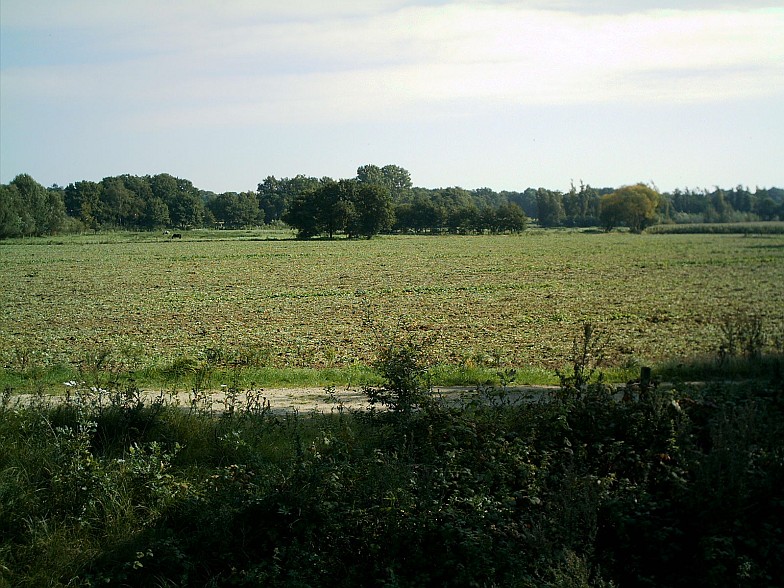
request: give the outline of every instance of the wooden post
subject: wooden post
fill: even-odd
[[[651,367],[641,367],[640,378],[640,388],[642,392],[647,392],[651,384]]]

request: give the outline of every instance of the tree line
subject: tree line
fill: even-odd
[[[164,174],[142,176],[122,175],[46,188],[25,173],[0,186],[0,238],[42,235],[103,229],[152,230],[212,227],[232,229],[284,223],[296,229],[300,238],[345,234],[351,237],[368,237],[382,232],[444,233],[466,234],[516,232],[524,230],[532,217],[542,227],[577,227],[600,226],[609,229],[622,225],[638,231],[655,222],[727,222],[784,219],[784,190],[777,188],[750,190],[741,186],[732,189],[696,190],[688,189],[653,195],[639,188],[595,188],[582,183],[566,192],[550,190],[544,188],[497,192],[489,188],[468,190],[458,187],[432,189],[413,186],[409,172],[398,165],[366,165],[359,167],[355,178],[337,180],[299,175],[292,178],[268,177],[258,184],[256,191],[215,193],[198,189],[188,180]]]

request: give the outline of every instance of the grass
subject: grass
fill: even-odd
[[[784,222],[768,221],[761,222],[706,223],[666,224],[654,225],[645,231],[650,234],[741,234],[754,235],[777,234],[784,234]]]
[[[9,241],[0,244],[0,384],[16,389],[56,385],[99,367],[107,373],[130,374],[151,388],[184,379],[189,370],[210,361],[221,380],[237,376],[242,384],[313,386],[374,380],[371,369],[378,341],[403,330],[429,341],[440,384],[481,384],[507,368],[518,370],[520,383],[553,383],[583,322],[590,322],[606,335],[606,367],[621,380],[643,365],[661,365],[696,356],[713,357],[721,341],[723,317],[744,314],[760,317],[768,331],[768,352],[776,352],[774,341],[781,338],[784,301],[784,236],[595,234],[566,231],[536,231],[517,236],[438,237],[394,236],[370,240],[297,242],[280,232],[191,231],[180,241],[168,241],[160,234],[118,233]],[[240,366],[238,377],[231,366]]]
[[[197,407],[171,408],[129,396],[97,396],[84,387],[66,403],[19,406],[6,397],[0,406],[0,585],[25,587],[117,585],[128,586],[463,586],[467,585],[558,586],[769,586],[784,574],[781,434],[784,418],[780,378],[739,385],[685,386],[617,403],[601,386],[591,386],[578,398],[565,389],[554,391],[547,402],[507,403],[502,390],[488,390],[485,401],[469,401],[458,407],[427,402],[408,413],[335,411],[331,414],[273,415],[261,405],[220,416]]]
[[[0,242],[0,586],[297,586],[314,585],[700,586],[773,585],[784,574],[781,488],[784,483],[781,310],[784,306],[784,236],[641,235],[538,231],[514,237],[385,237],[369,241],[296,243],[280,233],[195,231],[174,242],[155,234],[105,234]],[[219,414],[198,401],[198,391],[226,384],[241,390],[264,386],[327,387],[344,383],[383,385],[378,396],[402,410],[355,412],[338,405],[331,414],[273,414],[260,398]],[[459,406],[432,401],[425,389],[394,389],[385,378],[405,375],[407,353],[430,366],[424,380],[437,385],[476,384],[482,390]],[[641,365],[655,365],[654,378],[676,381],[652,393],[630,386],[627,402],[617,402],[602,384],[582,385],[601,354],[608,381],[621,382],[637,377]],[[194,402],[176,408],[142,401],[138,387],[193,389]],[[512,377],[517,384],[562,384],[534,402],[515,403],[502,388]],[[44,393],[17,405],[12,391],[61,391],[70,379],[76,383],[67,402],[50,403]],[[596,326],[582,347],[576,339],[586,321]],[[402,385],[421,385],[418,363]],[[387,369],[372,369],[385,356]]]

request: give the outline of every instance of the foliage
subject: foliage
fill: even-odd
[[[422,342],[411,336],[398,336],[382,343],[375,366],[383,379],[382,385],[377,387],[365,386],[363,390],[372,406],[378,404],[396,414],[407,416],[413,411],[427,405],[431,399],[432,391],[428,378],[428,365]]]
[[[544,188],[497,192],[486,187],[469,190],[457,187],[431,189],[413,186],[409,172],[398,165],[365,165],[358,167],[356,179],[338,180],[298,175],[292,178],[265,177],[254,192],[216,194],[198,189],[188,180],[165,174],[138,176],[127,174],[107,177],[99,182],[79,181],[62,188],[56,185],[45,189],[24,173],[9,184],[0,186],[0,238],[107,229],[139,230],[182,229],[217,226],[221,228],[253,227],[262,223],[280,224],[286,216],[305,227],[299,232],[303,238],[325,233],[333,236],[347,227],[351,236],[389,231],[468,234],[522,232],[529,217],[536,217],[542,227],[567,227],[612,226],[628,222],[628,204],[607,207],[604,220],[599,218],[600,198],[614,192],[612,188],[595,188],[582,182],[565,193]],[[656,214],[665,222],[686,223],[735,223],[784,219],[784,189],[759,187],[753,192],[741,186],[731,189],[676,190],[661,195]],[[355,188],[341,190],[336,209],[318,211],[312,206],[305,206],[305,215],[301,209],[309,196],[329,185],[346,183],[383,190],[390,197],[379,204],[379,191],[371,198],[371,213],[352,205],[347,193],[358,194]],[[322,226],[307,221],[308,215],[320,217]],[[323,203],[330,202],[329,194],[324,193]]]
[[[293,178],[277,178],[269,175],[263,182],[259,184],[256,192],[260,210],[264,211],[264,217],[267,222],[281,221],[295,198],[318,189],[320,183],[317,178],[300,175]]]
[[[559,377],[562,393],[579,399],[586,394],[592,385],[598,385],[593,380],[604,360],[605,341],[601,333],[597,333],[595,326],[589,323],[584,323],[580,336],[574,338],[569,360],[571,371],[566,373],[556,369],[556,373]]]
[[[364,236],[368,239],[377,234],[388,231],[392,227],[394,219],[391,196],[387,187],[373,184],[355,186],[351,201],[351,211],[346,222],[346,230],[349,236]]]
[[[412,187],[412,183],[410,173],[402,167],[395,165],[387,165],[380,167],[370,164],[361,166],[357,170],[357,179],[360,184],[381,186],[387,190],[394,201],[399,201],[405,198],[409,194]]]
[[[207,201],[207,207],[217,222],[223,227],[231,229],[244,228],[260,225],[264,221],[263,212],[259,208],[258,200],[254,192],[246,192],[241,194],[233,193],[223,193]]]
[[[30,176],[26,174],[19,174],[9,184],[0,186],[0,239],[19,236],[36,236],[57,234],[65,222],[65,210],[61,194],[57,189],[48,190],[39,184]]]
[[[735,234],[754,235],[777,234],[784,234],[784,223],[780,222],[749,222],[747,223],[724,223],[720,224],[710,223],[672,224],[662,224],[647,228],[645,233],[656,234]]]
[[[540,188],[537,192],[537,200],[538,219],[541,226],[546,227],[551,227],[561,225],[565,217],[565,212],[563,204],[563,198],[561,193]]]
[[[610,194],[603,196],[600,202],[600,218],[605,230],[609,231],[620,225],[628,226],[631,232],[640,233],[649,225],[653,223],[656,218],[657,209],[660,203],[660,195],[651,188],[643,184],[623,187]]]
[[[4,397],[0,414],[0,582],[16,586],[164,585],[211,586],[393,585],[398,586],[767,586],[784,575],[784,511],[779,493],[784,477],[782,389],[759,382],[743,386],[681,387],[619,402],[600,385],[588,383],[580,397],[559,391],[552,398],[528,399],[487,387],[454,406],[432,399],[390,419],[385,411],[353,412],[337,407],[333,414],[272,414],[262,403],[232,404],[220,413],[202,410],[196,399],[186,407],[142,403],[134,388],[93,388],[71,381],[69,401],[57,406],[39,398],[24,406]],[[390,391],[417,390],[428,350],[409,337],[381,349],[380,362]],[[598,340],[584,332],[579,349]]]

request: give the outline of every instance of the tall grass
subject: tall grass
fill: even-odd
[[[651,234],[759,234],[763,235],[778,234],[784,234],[784,222],[766,221],[764,222],[742,222],[720,223],[698,223],[676,224],[663,224],[657,225],[647,228],[645,232]]]
[[[780,492],[784,479],[784,385],[774,372],[761,373],[755,383],[693,387],[681,383],[667,391],[630,386],[623,402],[575,355],[574,373],[587,375],[577,388],[567,373],[559,390],[524,402],[491,385],[457,403],[441,403],[429,385],[417,349],[393,348],[381,356],[381,381],[366,392],[392,410],[349,411],[337,401],[331,414],[274,414],[259,395],[215,409],[195,388],[185,406],[145,401],[133,385],[103,388],[72,383],[67,400],[56,402],[41,394],[23,405],[6,393],[0,406],[0,584],[12,586],[369,586],[638,586],[767,586],[784,576],[784,520]]]

